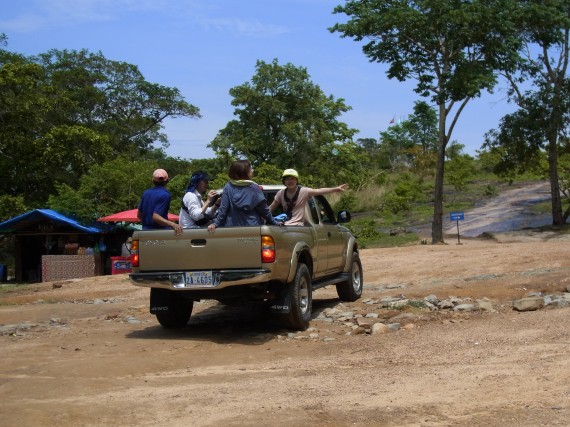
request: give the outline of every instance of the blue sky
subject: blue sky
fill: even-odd
[[[326,30],[345,16],[331,13],[340,0],[40,0],[3,0],[0,22],[0,32],[8,36],[8,50],[28,55],[33,55],[56,49],[100,51],[107,59],[127,62],[138,66],[147,81],[178,88],[187,101],[200,109],[203,117],[199,119],[182,118],[170,120],[164,126],[170,142],[168,155],[189,159],[214,157],[208,146],[219,130],[234,118],[229,89],[251,80],[257,59],[270,62],[276,57],[281,65],[288,63],[307,68],[313,83],[319,85],[325,94],[344,99],[353,110],[339,118],[351,127],[359,129],[358,138],[378,138],[380,132],[387,129],[392,118],[404,117],[412,112],[414,102],[421,99],[413,92],[415,82],[400,82],[386,78],[384,64],[372,63],[362,53],[361,44]],[[484,133],[497,126],[501,117],[514,109],[507,103],[504,86],[468,104],[454,130],[452,138],[465,146],[465,152],[472,154],[481,147]]]

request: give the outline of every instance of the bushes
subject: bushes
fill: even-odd
[[[406,212],[410,210],[413,202],[423,198],[422,189],[422,185],[418,177],[410,173],[402,173],[395,178],[392,188],[385,193],[382,202],[382,210],[395,214]]]
[[[334,206],[334,210],[338,212],[338,211],[342,210],[355,211],[357,203],[357,198],[354,192],[349,191],[341,193],[340,199]]]
[[[383,202],[383,209],[392,213],[397,214],[403,212],[409,211],[411,207],[412,200],[408,196],[404,195],[400,195],[395,192],[396,191],[392,191],[387,193],[384,197]]]
[[[381,233],[377,229],[376,221],[374,217],[369,217],[362,219],[358,220],[354,220],[349,223],[345,224],[348,227],[352,233],[357,239],[361,248],[364,248],[368,246],[370,242],[374,241],[380,238]]]

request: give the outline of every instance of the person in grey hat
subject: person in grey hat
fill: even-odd
[[[182,199],[181,208],[179,216],[179,222],[183,228],[194,228],[207,225],[213,218],[220,204],[220,200],[216,191],[212,190],[208,192],[206,202],[203,201],[203,196],[208,189],[210,178],[206,172],[200,170],[192,174],[188,183],[185,194]]]

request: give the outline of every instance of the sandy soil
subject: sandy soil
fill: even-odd
[[[570,284],[569,236],[560,232],[499,234],[495,239],[462,239],[462,244],[422,245],[389,249],[365,249],[361,254],[365,277],[364,297],[357,302],[340,304],[334,288],[318,290],[314,296],[314,318],[308,331],[290,334],[271,321],[260,306],[230,308],[208,300],[198,303],[188,327],[177,331],[163,330],[148,312],[148,290],[132,286],[125,275],[40,284],[28,289],[0,293],[0,426],[144,426],[149,425],[236,426],[489,426],[569,425],[570,413],[570,307],[550,308],[526,312],[512,310],[512,301],[534,292],[562,294]],[[432,311],[412,304],[398,310],[383,308],[378,302],[381,298],[403,296],[418,300],[432,293],[442,300],[453,295],[465,301],[487,298],[494,311],[457,312],[452,310]],[[400,323],[401,329],[373,335],[354,325],[359,315],[374,322]],[[323,321],[323,312],[333,309],[353,313],[344,320]]]

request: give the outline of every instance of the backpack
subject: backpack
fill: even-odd
[[[301,186],[298,185],[295,193],[294,195],[290,200],[287,196],[287,190],[285,189],[283,194],[285,203],[286,203],[287,207],[287,209],[285,213],[287,216],[287,220],[290,220],[292,216],[292,211],[295,206],[297,200],[299,195]]]

